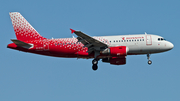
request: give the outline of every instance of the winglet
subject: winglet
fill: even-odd
[[[70,28],[72,34],[73,33],[76,31]]]

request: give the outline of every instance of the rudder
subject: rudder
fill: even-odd
[[[17,39],[23,41],[32,40],[47,39],[43,37],[28,23],[28,21],[18,12],[13,12],[9,13],[10,15],[10,16],[13,26]]]

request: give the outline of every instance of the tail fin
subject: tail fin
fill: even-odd
[[[14,29],[17,39],[21,41],[34,40],[45,39],[47,38],[42,37],[28,22],[19,12],[12,12],[11,11],[10,16]]]

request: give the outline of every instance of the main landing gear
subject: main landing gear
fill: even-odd
[[[152,63],[152,61],[150,59],[150,54],[147,54],[148,64],[151,65]]]
[[[99,59],[94,59],[92,62],[93,65],[92,68],[94,71],[98,69],[98,66],[97,66]]]

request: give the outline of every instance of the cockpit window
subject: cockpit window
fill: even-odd
[[[158,41],[162,41],[166,39],[163,38],[158,38]]]
[[[163,38],[161,38],[161,40],[166,40]]]

